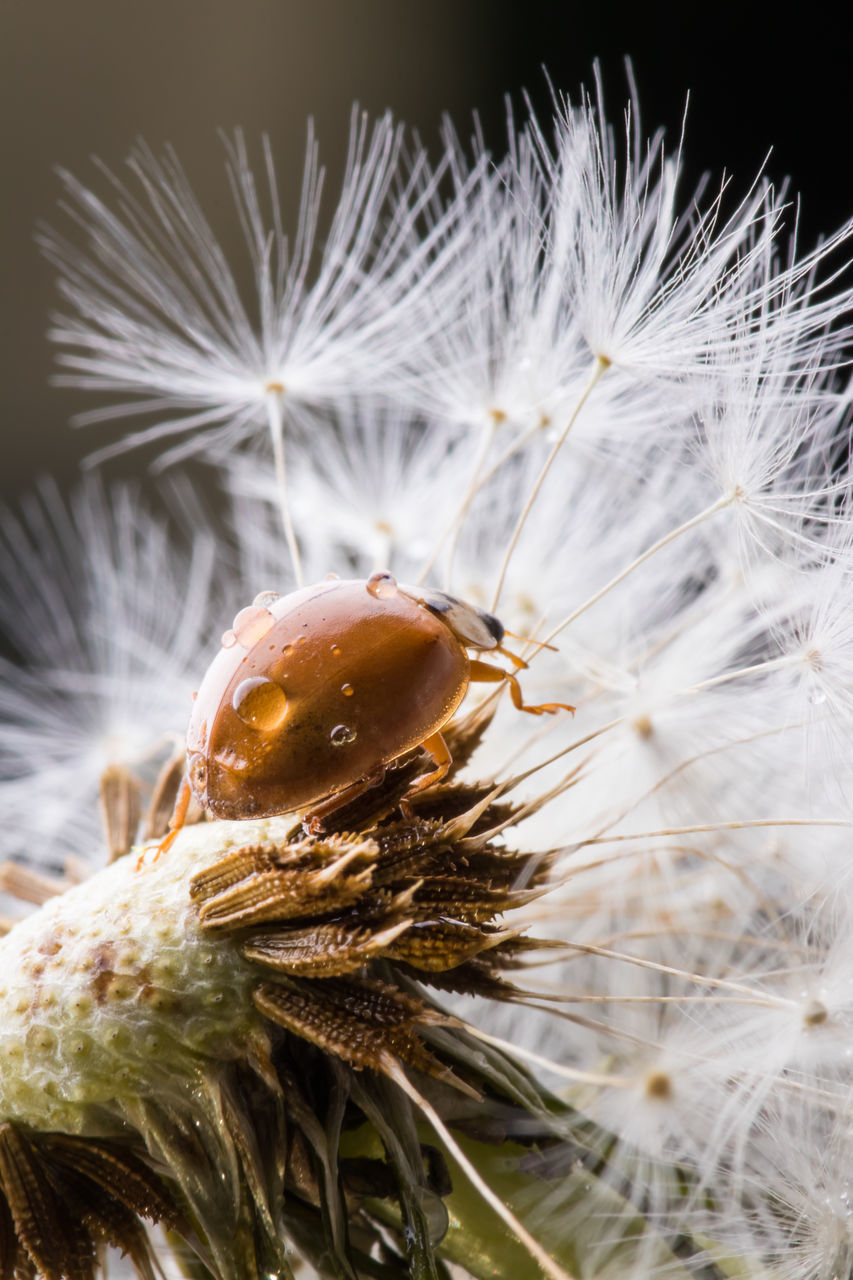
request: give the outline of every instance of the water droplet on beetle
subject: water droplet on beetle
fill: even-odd
[[[337,657],[341,656],[341,650],[339,646],[335,644],[333,644],[330,649],[332,656]]]
[[[274,590],[264,590],[257,594],[252,603],[255,606],[262,606],[267,607],[279,599],[280,599],[280,593]]]
[[[250,605],[239,612],[234,619],[232,626],[237,640],[243,648],[249,648],[264,636],[274,624],[275,620],[273,616],[267,608],[256,605]]]
[[[390,598],[396,595],[398,590],[396,579],[389,572],[378,572],[371,575],[366,584],[366,591],[376,598]]]
[[[276,729],[283,721],[287,708],[287,698],[280,686],[264,677],[251,677],[241,682],[233,693],[232,705],[236,713],[244,723],[259,731],[270,731]]]
[[[357,735],[355,730],[344,724],[339,724],[333,728],[330,734],[330,740],[333,746],[341,746],[349,744],[355,741]]]
[[[347,697],[351,697],[354,693],[354,689],[352,685],[348,683],[344,683],[341,687],[341,692]]]
[[[221,646],[227,649],[233,647],[238,639],[233,629],[228,629],[222,634],[221,641]]]

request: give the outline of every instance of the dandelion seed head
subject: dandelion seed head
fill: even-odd
[[[241,135],[226,143],[230,181],[254,276],[246,299],[175,156],[137,151],[127,185],[105,175],[109,199],[64,179],[82,250],[49,235],[67,314],[53,325],[65,378],[120,402],[98,413],[124,419],[143,409],[164,463],[201,453],[220,470],[228,504],[215,539],[200,529],[189,564],[176,563],[162,528],[125,493],[110,504],[96,485],[68,509],[50,492],[4,520],[6,624],[17,657],[3,666],[1,764],[11,852],[93,848],[92,796],[105,762],[147,769],[166,737],[181,738],[191,693],[234,612],[261,591],[386,570],[496,614],[521,662],[515,700],[496,684],[473,688],[462,713],[489,723],[460,778],[495,791],[488,835],[507,856],[519,842],[553,878],[511,920],[556,942],[548,967],[518,944],[516,1002],[465,1001],[465,1016],[536,1055],[548,1054],[579,1127],[563,1147],[535,1156],[567,1167],[539,1190],[541,1239],[572,1239],[591,1275],[675,1275],[712,1266],[758,1277],[824,1280],[849,1268],[849,1069],[853,1043],[849,775],[851,593],[848,394],[841,371],[850,354],[850,288],[832,256],[850,239],[849,223],[810,253],[788,242],[786,196],[761,175],[739,198],[730,184],[683,193],[680,152],[657,134],[643,144],[637,103],[611,128],[599,83],[594,94],[555,100],[553,125],[511,119],[506,157],[463,146],[449,128],[435,165],[386,116],[374,127],[354,116],[346,176],[325,237],[320,231],[321,173],[311,137],[295,234],[286,236],[268,147],[257,179]],[[520,701],[572,704],[576,714],[524,716]],[[473,819],[462,840],[471,868],[486,837]],[[461,820],[436,788],[437,822]],[[639,1251],[619,1261],[626,1231]]]

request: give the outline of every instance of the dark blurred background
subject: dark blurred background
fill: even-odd
[[[548,114],[547,69],[556,87],[575,93],[600,58],[612,120],[619,120],[626,90],[623,57],[632,56],[646,131],[665,125],[671,151],[677,143],[688,90],[687,188],[705,170],[731,173],[741,194],[772,147],[767,172],[801,192],[801,243],[808,246],[853,212],[850,169],[849,52],[839,35],[819,22],[826,5],[813,4],[782,29],[769,6],[634,5],[621,14],[618,6],[475,0],[165,0],[0,0],[0,145],[3,186],[1,247],[4,323],[0,357],[1,497],[13,498],[43,469],[66,477],[105,434],[94,429],[71,431],[68,417],[94,403],[85,393],[49,386],[53,356],[44,334],[55,296],[51,268],[41,260],[32,238],[38,219],[52,220],[59,187],[52,168],[58,164],[91,182],[93,154],[117,169],[135,139],[174,144],[213,222],[229,201],[216,128],[241,125],[252,139],[265,129],[271,136],[281,185],[296,192],[301,175],[307,116],[314,118],[332,192],[343,160],[351,104],[356,100],[372,115],[389,108],[437,151],[441,115],[448,111],[464,134],[477,108],[489,144],[502,147],[506,92],[520,109],[526,89],[540,113]],[[129,454],[118,467],[140,466]]]

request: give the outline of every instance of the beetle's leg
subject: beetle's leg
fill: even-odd
[[[448,772],[453,759],[441,732],[436,732],[419,745],[431,755],[435,767],[433,771],[414,780],[405,794],[404,802],[413,796],[441,781]]]
[[[152,862],[168,851],[185,822],[192,797],[192,792],[188,777],[185,773],[178,792],[173,812],[169,824],[169,829],[164,838],[158,846]],[[146,856],[143,852],[137,862],[137,871],[141,867]]]
[[[303,815],[302,821],[311,834],[317,834],[323,830],[324,824],[323,819],[382,782],[386,773],[386,765],[380,765],[369,774],[317,804],[307,813]]]
[[[510,660],[514,665],[516,669],[528,669],[529,665],[528,661],[499,644],[493,651],[499,653]],[[515,636],[513,633],[505,632],[505,635],[513,635],[513,638],[517,639],[526,644],[531,644],[536,646],[540,649],[544,648],[557,653],[555,646],[528,638]]]
[[[496,683],[506,682],[509,686],[511,697],[514,705],[518,710],[537,715],[546,714],[555,714],[560,708],[574,713],[575,707],[569,704],[557,703],[549,703],[538,705],[529,705],[524,703],[521,689],[516,676],[492,664],[473,658],[470,662],[469,682]]]
[[[518,669],[527,669],[529,665],[526,660],[500,645],[497,645],[495,651],[508,658],[514,665]]]

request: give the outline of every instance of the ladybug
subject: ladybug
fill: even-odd
[[[439,782],[448,772],[452,759],[441,733],[473,682],[508,683],[515,707],[532,715],[575,709],[565,704],[525,705],[515,674],[468,655],[468,650],[501,652],[520,668],[527,664],[502,647],[505,630],[499,619],[442,591],[401,585],[386,571],[363,580],[330,579],[283,596],[265,591],[237,615],[197,692],[187,734],[187,773],[162,850],[168,847],[185,818],[192,792],[210,816],[223,819],[249,819],[299,811],[310,828],[319,831],[323,818],[382,781],[388,764],[420,745],[431,757],[433,768],[411,783],[407,797]]]

